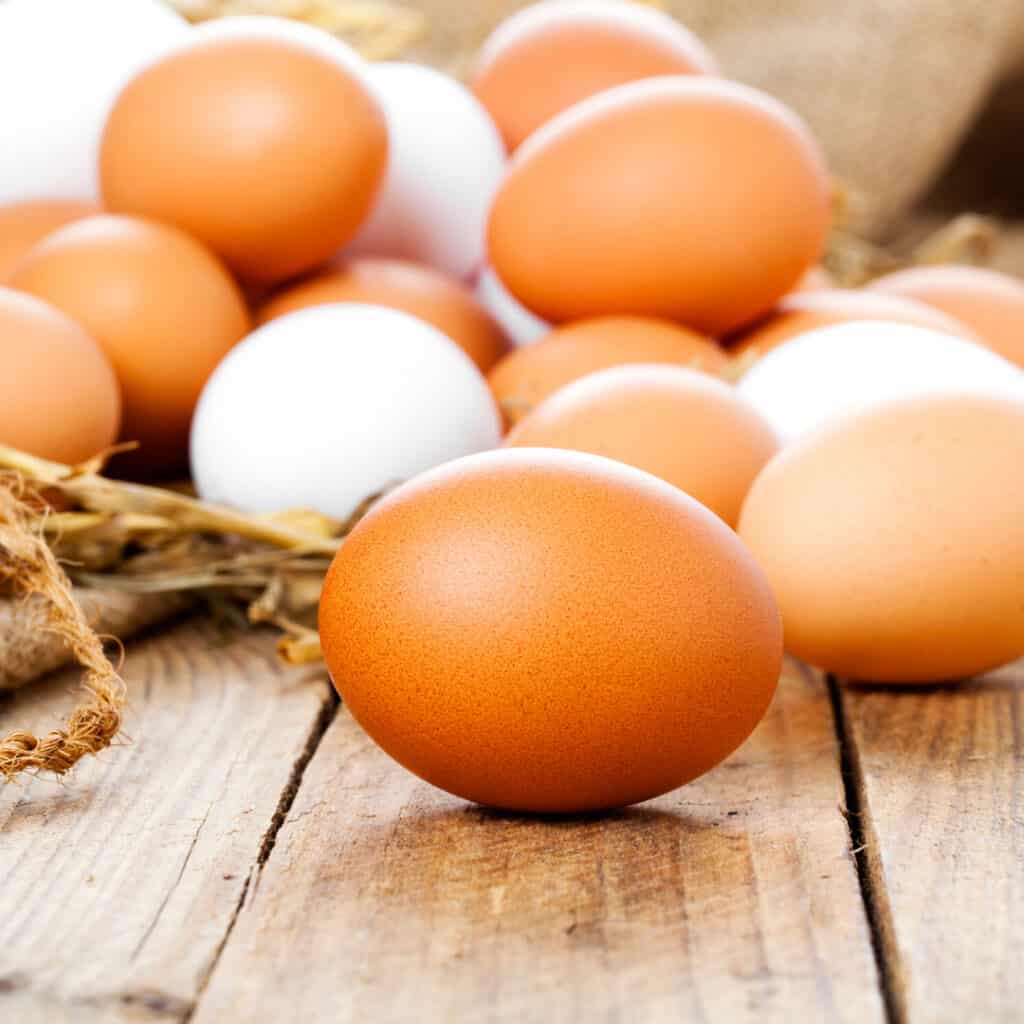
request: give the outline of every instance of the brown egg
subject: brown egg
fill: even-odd
[[[968,327],[934,308],[913,300],[861,290],[832,289],[813,291],[799,291],[785,297],[771,314],[746,331],[730,340],[729,350],[734,358],[751,362],[794,337],[817,328],[839,323],[870,320],[904,323],[930,328],[974,340],[978,340]]]
[[[772,428],[726,384],[705,374],[686,369],[661,365],[634,365],[603,370],[574,381],[544,401],[514,427],[504,443],[509,447],[538,447],[570,449],[606,456],[650,472],[684,491],[720,516],[731,527],[736,525],[744,498],[757,474],[781,445]]]
[[[891,403],[837,422],[778,453],[756,480],[742,511],[739,533],[767,573],[781,607],[788,650],[817,665],[849,678],[896,682],[948,680],[983,672],[1024,655],[1024,402],[1008,399],[948,394]]]
[[[678,325],[652,318],[622,316],[587,319],[557,328],[536,342],[515,350],[492,369],[487,380],[508,424],[514,424],[532,408],[566,384],[594,371],[631,363],[665,363],[689,367],[716,375],[724,373],[731,361],[714,342]]]
[[[140,441],[141,450],[121,466],[123,471],[148,475],[170,475],[186,469],[188,434],[192,413],[203,385],[224,354],[249,331],[250,323],[242,295],[225,268],[204,246],[174,228],[134,218],[102,214],[76,222],[53,233],[26,255],[13,273],[10,285],[44,299],[74,318],[97,339],[114,366],[123,394],[124,410],[121,438]]]
[[[769,310],[819,259],[831,218],[831,189],[819,149],[801,121],[789,110],[758,90],[712,78],[673,76],[619,86],[574,106],[545,125],[518,150],[492,206],[488,232],[490,262],[511,293],[533,312],[552,323],[605,314],[653,315],[674,319],[706,333],[720,336]]]
[[[636,4],[611,4],[588,0],[572,3],[538,3],[522,9],[503,21],[483,45],[470,78],[471,87],[494,119],[509,150],[513,150],[538,127],[573,104],[616,85],[655,76],[678,74],[714,74],[718,70],[713,56],[692,33],[664,13]]]
[[[101,147],[101,179],[104,202],[113,211],[151,217],[177,226],[205,242],[242,276],[254,282],[279,281],[322,264],[353,236],[368,213],[383,176],[388,149],[384,115],[353,66],[294,40],[238,31],[230,35],[196,35],[195,42],[148,66],[121,93],[106,124]]]
[[[448,463],[400,487],[371,510],[345,542],[327,575],[320,607],[320,631],[328,667],[348,709],[379,744],[407,768],[445,790],[475,802],[521,811],[578,812],[633,804],[680,786],[716,765],[746,738],[768,707],[781,666],[781,630],[777,609],[763,576],[737,537],[699,503],[649,474],[598,456],[555,450],[519,449],[484,453]]]
[[[437,327],[460,346],[484,374],[512,349],[511,342],[467,287],[442,272],[413,263],[398,260],[362,258],[324,271],[276,294],[261,309],[258,319],[262,323],[305,307],[338,302],[359,302],[385,306],[407,312]]]
[[[6,279],[20,258],[38,242],[57,228],[97,212],[96,204],[75,200],[29,200],[0,207],[0,283]]]
[[[893,273],[877,279],[869,286],[872,290],[925,303],[960,321],[975,333],[977,339],[1019,366],[1024,367],[1024,282],[1005,274],[979,267],[949,265],[913,268]]]
[[[0,445],[17,448],[40,457],[70,464],[81,462],[112,444],[117,437],[122,402],[112,366],[94,339],[77,323],[42,300],[0,286]]]

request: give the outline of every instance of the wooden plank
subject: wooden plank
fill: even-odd
[[[867,1022],[885,1019],[844,817],[837,748],[825,685],[809,671],[789,663],[773,709],[749,742],[720,768],[679,792],[617,814],[591,819],[540,820],[485,811],[448,796],[413,778],[375,748],[343,709],[318,748],[269,861],[256,882],[195,1015],[194,1024],[218,1024],[224,1020],[389,1021],[629,1022],[842,1020]]]
[[[843,728],[859,814],[867,888],[882,945],[894,1019],[913,1023],[937,1021],[1020,1021],[1024,1010],[1024,758],[1024,661],[997,673],[958,685],[939,687],[844,687],[840,692]]]
[[[127,728],[134,742],[81,763],[66,785],[42,778],[0,789],[0,1019],[86,1022],[186,1018],[223,942],[282,797],[334,707],[323,673],[284,669],[275,658],[272,636],[251,633],[230,643],[210,625],[190,623],[131,647],[125,669],[131,699]],[[74,700],[74,673],[67,672],[8,697],[0,708],[0,729],[52,727]]]

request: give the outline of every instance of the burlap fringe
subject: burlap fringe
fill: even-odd
[[[41,534],[29,524],[23,482],[15,474],[0,474],[0,585],[8,586],[25,599],[36,597],[45,601],[49,611],[46,628],[61,636],[85,671],[81,685],[87,698],[72,712],[64,729],[55,730],[41,737],[19,730],[0,740],[0,774],[6,782],[25,772],[50,771],[62,777],[83,757],[109,747],[120,731],[126,696],[125,684],[105,653],[101,638],[91,629],[71,593],[71,583]]]

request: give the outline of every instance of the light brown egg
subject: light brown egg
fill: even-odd
[[[57,228],[97,212],[95,204],[77,200],[28,200],[0,207],[0,282],[5,280],[21,257],[37,243]]]
[[[140,441],[140,451],[121,463],[121,471],[146,475],[170,475],[186,469],[188,433],[193,410],[205,381],[227,351],[249,331],[250,323],[243,296],[223,265],[201,244],[174,228],[135,218],[101,215],[76,222],[53,233],[24,257],[11,277],[11,286],[41,297],[77,320],[99,343],[113,364],[122,391],[124,406],[121,439]]]
[[[120,422],[121,402],[113,367],[93,338],[78,323],[37,298],[0,286],[0,445],[17,448],[40,457],[70,464],[81,462],[114,443]]]
[[[688,329],[666,321],[643,317],[613,316],[583,320],[557,328],[536,342],[515,350],[492,369],[487,380],[508,424],[514,424],[531,409],[563,386],[594,371],[632,363],[665,363],[688,367],[717,375],[724,373],[731,362],[716,343]]]
[[[488,233],[490,263],[512,294],[534,313],[554,323],[603,314],[636,314],[667,317],[717,337],[768,311],[819,259],[831,219],[831,191],[825,167],[815,142],[797,116],[763,92],[708,77],[673,76],[621,85],[570,108],[539,129],[517,152],[492,207]]]
[[[889,274],[875,280],[869,287],[874,291],[926,303],[963,323],[974,332],[978,340],[1019,366],[1024,367],[1024,282],[1014,277],[985,268],[948,265],[913,268]]]
[[[400,487],[371,510],[341,547],[327,576],[320,607],[320,631],[328,667],[346,706],[378,744],[410,770],[451,793],[484,804],[521,811],[578,812],[626,805],[672,790],[708,770],[742,743],[762,716],[776,687],[782,648],[779,615],[764,577],[734,533],[697,502],[657,478],[611,460],[567,451],[520,449],[485,453],[451,462]]]
[[[614,86],[649,77],[676,74],[715,74],[718,68],[712,55],[692,33],[664,13],[632,3],[578,2],[536,3],[517,12],[502,22],[483,45],[470,78],[470,86],[495,120],[509,150],[514,150],[529,134],[556,114],[583,99]]]
[[[767,573],[782,610],[787,648],[794,654],[845,677],[886,682],[922,682],[954,679],[982,672],[1024,655],[1024,401],[978,396],[946,395],[900,401],[839,421],[782,450],[756,480],[742,511],[739,533]]]
[[[826,268],[819,266],[814,266],[809,269],[797,283],[793,291],[798,292],[813,292],[836,288],[836,281]]]
[[[354,68],[294,39],[239,32],[229,35],[197,35],[193,43],[148,66],[123,90],[108,119],[101,146],[101,182],[105,204],[113,211],[150,217],[175,225],[201,239],[243,277],[254,282],[276,282],[323,264],[351,238],[367,216],[382,179],[388,150],[384,114]]]
[[[535,408],[514,427],[504,443],[509,447],[545,447],[571,449],[606,456],[650,472],[684,491],[720,516],[729,526],[736,526],[744,499],[756,475],[781,445],[772,428],[725,383],[697,371],[662,365],[622,366],[590,374],[564,387]]]
[[[437,270],[401,260],[363,258],[350,261],[317,274],[274,295],[260,310],[258,320],[262,323],[306,307],[338,302],[354,302],[381,305],[407,312],[435,326],[458,344],[484,373],[512,349],[511,342],[470,290],[459,281]]]
[[[908,299],[862,290],[831,289],[812,291],[799,291],[785,297],[772,313],[749,329],[729,340],[729,351],[734,358],[751,362],[796,336],[821,327],[840,323],[871,320],[903,323],[930,328],[974,340],[978,340],[969,327],[933,307]]]

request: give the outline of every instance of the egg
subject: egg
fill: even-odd
[[[415,260],[467,279],[479,271],[483,258],[486,218],[493,196],[504,173],[505,155],[498,132],[486,111],[463,85],[442,72],[419,65],[395,62],[375,65],[369,79],[386,113],[391,148],[385,184],[368,220],[346,252],[351,255],[380,255]]]
[[[310,29],[315,42],[305,43],[306,33],[252,29],[245,18],[241,27],[196,34],[190,44],[147,66],[121,92],[106,123],[101,148],[101,176],[104,204],[114,211],[158,219],[193,234],[221,256],[238,275],[253,283],[273,283],[320,266],[354,235],[368,215],[383,180],[387,156],[387,129],[383,113],[365,82],[364,63],[341,42]]]
[[[225,353],[249,331],[249,317],[242,295],[224,266],[200,243],[172,227],[131,217],[98,215],[75,222],[48,236],[21,260],[10,278],[11,286],[43,298],[75,319],[98,341],[115,368],[125,405],[120,438],[140,442],[140,450],[120,460],[119,471],[132,475],[168,476],[180,473],[187,467],[188,433],[194,407],[204,383]]]
[[[191,441],[193,479],[202,498],[259,513],[306,507],[344,520],[366,499],[442,462],[498,445],[501,421],[482,375],[463,350],[433,326],[404,312],[373,305],[350,303],[312,307],[293,312],[260,327],[226,357],[206,384],[196,412]]]
[[[502,327],[506,334],[516,346],[529,344],[551,331],[552,325],[536,316],[524,307],[509,293],[492,268],[485,266],[479,275],[475,291],[478,298],[484,307]]]
[[[272,297],[261,309],[258,320],[263,323],[303,308],[331,303],[354,302],[385,306],[407,312],[433,325],[458,344],[484,374],[512,348],[509,339],[468,288],[456,279],[433,269],[402,260],[363,258],[345,262],[289,287]]]
[[[796,292],[814,292],[836,288],[836,281],[826,268],[819,266],[814,266],[809,269],[798,282],[794,290]]]
[[[778,454],[757,478],[743,509],[739,533],[766,572],[781,606],[787,649],[812,663],[849,678],[904,683],[950,680],[984,672],[1024,655],[1024,517],[1024,400],[949,393],[899,401],[837,421]]]
[[[5,157],[0,163],[0,204],[55,197],[93,202],[99,197],[97,168],[100,137],[106,117],[121,87],[140,67],[180,44],[191,33],[188,24],[160,0],[4,0],[0,5],[0,125],[0,147]]]
[[[0,445],[17,448],[36,456],[70,464],[79,463],[111,445],[116,440],[122,405],[114,370],[95,340],[77,323],[42,300],[0,286]]]
[[[867,320],[916,325],[975,340],[975,335],[966,325],[930,306],[909,299],[879,294],[863,290],[832,289],[794,292],[782,299],[773,312],[736,337],[729,339],[730,352],[736,358],[751,362],[792,338],[827,325]]]
[[[1024,394],[1024,374],[1015,366],[979,344],[931,329],[905,324],[866,321],[822,327],[787,341],[755,363],[738,382],[737,391],[787,441],[814,430],[840,414],[866,408],[885,400],[958,390],[984,394],[1018,396]]]
[[[764,93],[738,84],[708,78],[675,75],[618,86],[573,106],[544,125],[518,150],[494,202],[488,226],[488,259],[512,294],[535,314],[556,323],[601,314],[653,315],[678,320],[707,334],[722,335],[768,311],[820,257],[831,219],[831,187],[818,147],[798,116]]]
[[[880,293],[903,297],[925,303],[957,319],[974,331],[980,341],[1020,367],[1024,367],[1024,284],[1019,279],[985,268],[949,265],[945,266],[924,266],[891,273],[875,280],[869,287]]]
[[[764,577],[735,534],[700,504],[652,475],[598,456],[556,450],[520,449],[487,453],[451,462],[408,483],[377,504],[344,542],[326,577],[319,612],[321,639],[329,671],[346,706],[376,742],[408,769],[458,797],[509,810],[551,813],[594,811],[643,801],[688,782],[721,761],[748,736],[770,703],[780,670],[782,639],[778,611]]]
[[[506,446],[572,449],[609,457],[654,474],[681,489],[733,526],[737,523],[743,500],[759,471],[780,446],[776,435],[764,420],[736,395],[732,387],[701,372],[664,365],[620,366],[590,374],[562,388],[522,418],[505,439]]]
[[[26,200],[0,207],[0,283],[6,278],[23,255],[47,235],[64,225],[98,212],[96,204],[80,200]]]
[[[488,382],[509,424],[515,424],[532,408],[567,384],[594,371],[634,363],[669,363],[720,375],[729,367],[729,359],[715,343],[683,327],[654,318],[634,317],[601,317],[580,321],[557,328],[532,345],[514,351],[495,366],[488,376]]]
[[[507,147],[512,151],[533,131],[565,108],[611,87],[654,76],[681,74],[715,74],[718,68],[712,55],[694,35],[666,13],[634,3],[613,3],[590,0],[537,3],[517,11],[501,23],[482,46],[470,76],[470,86],[497,122]]]

